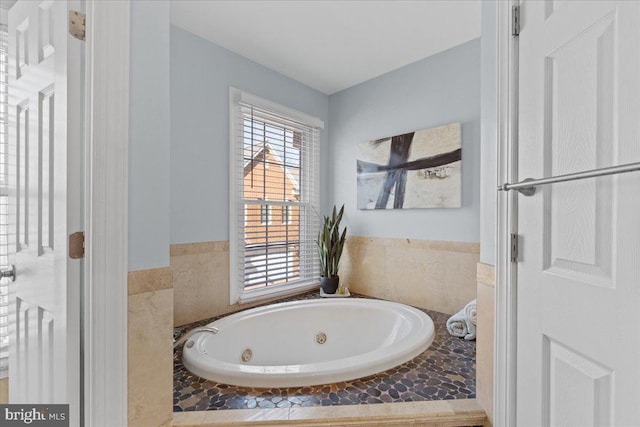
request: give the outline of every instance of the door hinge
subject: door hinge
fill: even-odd
[[[82,41],[85,41],[86,27],[86,14],[73,10],[69,10],[69,20],[68,24],[69,28],[69,33],[74,37]]]
[[[514,263],[518,263],[519,251],[519,238],[518,234],[511,234],[510,237],[510,261]]]
[[[80,231],[79,232],[75,232],[69,235],[69,258],[74,259],[79,259],[84,258],[85,250],[84,244],[85,240],[84,232]]]
[[[512,35],[515,36],[519,36],[520,32],[520,6],[516,5],[512,6]]]

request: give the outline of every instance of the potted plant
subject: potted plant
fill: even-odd
[[[318,236],[317,243],[320,258],[321,268],[321,286],[324,293],[330,294],[334,294],[338,288],[339,280],[338,272],[339,264],[346,238],[346,227],[340,232],[340,224],[344,211],[344,204],[337,213],[335,205],[331,216],[325,216],[323,226]]]

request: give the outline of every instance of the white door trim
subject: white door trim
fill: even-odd
[[[84,424],[94,426],[127,425],[127,329],[128,213],[128,168],[129,98],[130,0],[116,1],[87,0],[86,7],[86,160],[85,264],[84,359],[85,366],[84,393]]]
[[[494,421],[493,426],[504,427],[516,425],[516,374],[517,312],[516,263],[510,263],[510,233],[517,233],[517,192],[498,192],[497,220],[496,291],[494,342]],[[518,39],[511,34],[512,7],[519,4],[518,0],[496,1],[497,85],[497,165],[497,183],[517,181],[518,75]]]

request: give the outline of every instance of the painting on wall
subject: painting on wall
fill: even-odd
[[[417,131],[391,137],[360,143],[358,147],[357,164],[357,209],[401,209],[424,208],[452,208],[461,207],[461,126],[459,122],[446,125]]]

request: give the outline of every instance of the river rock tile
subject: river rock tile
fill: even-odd
[[[181,350],[176,351],[174,357],[174,412],[202,410],[273,408],[370,404],[410,401],[442,400],[475,398],[475,342],[453,337],[446,332],[446,321],[449,315],[423,309],[434,320],[435,334],[432,345],[424,352],[409,362],[381,373],[354,380],[316,386],[265,389],[241,387],[210,381],[192,374],[181,364]],[[217,320],[220,316],[177,328],[179,333]],[[299,300],[319,297],[317,291],[286,299]]]

